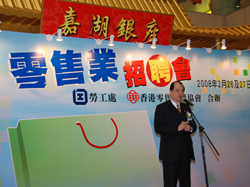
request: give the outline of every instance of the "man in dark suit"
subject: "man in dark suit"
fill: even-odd
[[[159,159],[162,160],[163,167],[164,187],[176,187],[178,178],[179,180],[180,187],[191,187],[190,173],[190,169],[191,159],[195,160],[194,156],[193,145],[192,140],[190,134],[196,131],[196,125],[193,120],[189,121],[187,119],[187,112],[190,110],[187,105],[181,102],[184,96],[185,87],[181,82],[177,81],[171,83],[170,88],[170,100],[158,105],[155,111],[154,126],[156,133],[161,134],[160,147]]]

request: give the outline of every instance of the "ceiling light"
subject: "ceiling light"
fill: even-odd
[[[106,39],[110,38],[110,41],[108,45],[112,47],[114,46],[114,35],[110,35],[110,37],[108,37],[101,39],[97,38],[99,39],[92,38],[94,37],[90,37],[87,39],[94,39],[96,43],[96,45],[102,45],[102,41]]]
[[[221,49],[225,50],[226,48],[226,40],[224,39],[222,39],[222,45]]]
[[[174,51],[177,51],[179,46],[183,45],[183,44],[187,43],[186,50],[191,50],[190,43],[191,45],[191,41],[189,38],[187,41],[182,43],[178,45],[171,45]]]
[[[223,44],[222,45],[221,49],[225,50],[226,48],[226,40],[224,39],[223,38],[221,42],[216,42],[218,43],[210,48],[205,48],[209,54],[210,53],[211,53],[213,48],[219,45],[219,44]]]
[[[189,38],[187,41],[187,45],[186,50],[191,50],[190,43],[191,45],[191,40]]]
[[[152,49],[156,49],[156,44],[157,38],[153,38],[153,41],[151,47]]]
[[[110,41],[108,45],[111,47],[115,46],[114,45],[114,35],[111,35],[110,37]]]
[[[62,42],[63,41],[62,34],[62,29],[58,29],[57,33],[57,37],[58,36],[56,40],[59,42]]]
[[[63,41],[62,34],[62,30],[61,29],[57,29],[59,30],[55,33],[51,35],[52,34],[47,34],[46,37],[47,41],[52,41],[54,36],[57,34],[57,36],[58,36],[56,40],[59,42]]]

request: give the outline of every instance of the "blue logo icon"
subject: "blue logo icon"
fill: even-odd
[[[88,97],[87,92],[85,89],[75,89],[73,92],[73,102],[77,105],[86,105],[88,101]]]

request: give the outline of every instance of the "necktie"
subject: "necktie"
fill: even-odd
[[[181,110],[178,104],[177,103],[177,108],[180,113],[181,113]]]

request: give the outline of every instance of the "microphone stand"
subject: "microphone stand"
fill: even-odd
[[[207,140],[208,140],[211,145],[219,157],[219,153],[218,152],[209,138],[204,130],[204,127],[202,127],[192,111],[190,107],[190,104],[186,102],[185,102],[188,106],[190,112],[194,118],[195,119],[194,123],[196,121],[198,123],[198,127],[200,136],[201,143],[202,153],[203,160],[204,170],[205,175],[206,187],[209,187],[207,174],[207,170],[205,156],[205,152],[203,140],[203,135],[205,135]]]

